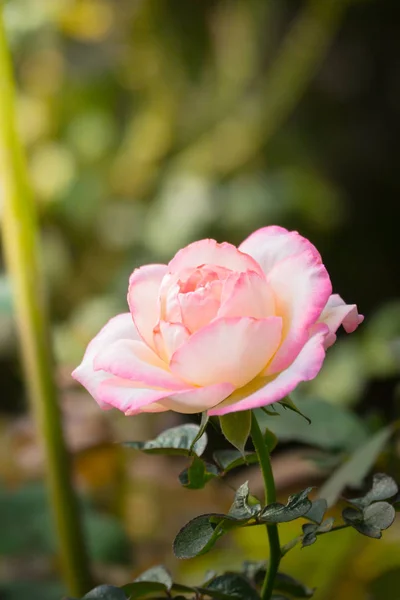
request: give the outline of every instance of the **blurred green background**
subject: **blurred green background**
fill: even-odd
[[[209,568],[221,568],[248,557],[264,558],[265,532],[239,532],[226,546],[188,564],[173,560],[170,543],[179,526],[197,512],[229,506],[232,491],[218,483],[201,493],[180,489],[176,477],[183,465],[165,458],[123,454],[113,440],[145,438],[178,421],[176,415],[128,418],[100,411],[88,395],[69,379],[88,342],[109,317],[126,310],[127,277],[142,263],[167,261],[182,245],[206,236],[239,244],[252,230],[271,223],[293,228],[310,238],[322,253],[336,290],[349,303],[356,302],[367,320],[352,337],[340,336],[317,379],[301,389],[302,394],[355,410],[364,423],[384,423],[399,417],[400,327],[398,209],[398,137],[395,132],[400,120],[399,38],[400,26],[398,0],[7,0],[3,9],[17,77],[19,123],[41,223],[43,268],[50,302],[57,372],[68,443],[74,457],[75,484],[82,495],[91,556],[99,581],[120,584],[155,562],[165,562],[181,579],[193,581]],[[0,275],[0,447],[0,599],[50,600],[61,596],[54,541],[43,489],[43,456],[27,408],[19,361],[9,282],[3,268]],[[288,571],[319,587],[316,599],[396,600],[390,589],[400,585],[399,529],[394,527],[380,544],[345,531],[323,551],[321,545],[288,556]],[[321,482],[324,476],[296,443],[283,444],[276,458],[277,479],[283,494],[311,478]]]

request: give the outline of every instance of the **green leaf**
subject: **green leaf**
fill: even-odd
[[[316,500],[312,502],[312,505],[309,511],[304,515],[306,519],[310,520],[320,525],[322,522],[325,513],[327,509],[327,504],[326,499],[322,498]]]
[[[335,451],[352,452],[367,440],[369,434],[365,425],[359,417],[349,410],[340,406],[332,404],[317,398],[303,398],[297,402],[301,410],[311,418],[311,425],[294,412],[286,411],[278,404],[280,419],[270,418],[260,410],[256,411],[260,427],[268,426],[281,442],[298,442],[319,448],[330,452]]]
[[[346,454],[342,452],[338,453],[333,453],[327,452],[321,451],[323,452],[316,453],[304,454],[303,457],[305,460],[310,461],[316,466],[319,471],[323,471],[327,473],[333,472],[337,468],[342,464]]]
[[[270,453],[274,450],[278,443],[278,439],[276,435],[269,429],[265,427],[264,438],[265,442],[267,446],[269,453]]]
[[[233,412],[219,417],[222,431],[226,439],[244,455],[244,449],[248,438],[250,434],[252,413],[249,409],[245,411]]]
[[[186,594],[191,593],[195,593],[196,591],[197,590],[193,587],[187,586],[182,584],[174,583],[173,582],[172,589],[175,592],[180,592]]]
[[[345,522],[346,523],[354,528],[360,533],[366,536],[378,539],[382,537],[381,531],[386,529],[391,526],[395,518],[395,509],[388,502],[377,502],[368,506],[361,511],[354,508],[348,508],[344,509],[342,515]]]
[[[290,410],[296,413],[302,417],[310,424],[311,424],[311,422],[310,418],[303,414],[300,410],[294,403],[289,396],[287,396],[278,403],[286,409]]]
[[[164,593],[168,590],[164,584],[157,582],[153,582],[139,581],[126,585],[122,588],[124,592],[127,596],[129,598],[135,599],[147,597],[150,594],[160,593]]]
[[[333,517],[328,517],[318,528],[318,532],[321,533],[326,533],[330,531],[332,529],[335,518]]]
[[[194,452],[194,447],[195,445],[205,432],[209,419],[209,417],[207,411],[205,411],[201,413],[201,421],[200,423],[198,432],[196,436],[192,442],[190,450]]]
[[[374,502],[386,500],[395,496],[398,492],[398,487],[395,481],[388,475],[382,473],[378,473],[373,476],[372,488],[367,494],[360,498],[347,500],[347,501],[360,508],[364,508]]]
[[[200,430],[199,426],[192,424],[186,424],[181,426],[175,427],[167,430],[158,435],[155,439],[143,442],[140,441],[128,442],[122,444],[127,447],[137,449],[149,454],[161,454],[189,456],[194,452],[197,456],[201,456],[207,445],[207,437],[205,433],[195,442],[197,435]]]
[[[249,452],[245,452],[243,456],[238,450],[229,450],[221,450],[214,452],[213,457],[215,461],[222,471],[225,473],[229,472],[231,470],[240,466],[254,464],[258,462],[258,457],[256,453]]]
[[[216,466],[206,462],[197,456],[194,456],[193,460],[189,468],[184,469],[179,476],[180,483],[189,489],[203,489],[209,480],[219,476],[220,472]]]
[[[173,544],[173,550],[176,557],[182,559],[188,559],[208,552],[214,545],[218,538],[224,534],[224,531],[220,525],[226,516],[222,514],[213,513],[197,516],[187,523],[178,533]],[[211,523],[211,517],[215,519]]]
[[[268,408],[266,407],[260,407],[260,410],[264,412],[266,415],[271,416],[280,416],[280,413],[276,411],[276,410],[273,404]]]
[[[215,461],[223,473],[221,475],[225,474],[231,470],[240,466],[254,464],[258,462],[258,455],[254,452],[245,452],[243,453],[237,450],[228,449],[226,450],[221,450],[214,452],[213,457]],[[267,428],[265,428],[264,439],[270,453],[276,447],[278,440],[274,433]]]
[[[127,595],[135,599],[138,598],[146,597],[150,594],[167,592],[172,589],[173,583],[170,573],[162,566],[154,566],[143,573],[132,583],[126,585],[122,588]]]
[[[127,600],[127,597],[122,589],[112,586],[106,585],[102,585],[92,590],[87,594],[83,598],[83,600]]]
[[[246,481],[237,491],[231,508],[229,514],[210,513],[196,517],[183,526],[174,540],[173,549],[176,557],[182,559],[191,558],[205,553],[214,545],[218,538],[233,528],[244,526],[257,515],[258,517],[260,510],[260,504],[253,505],[249,504],[249,493],[248,484]]]
[[[219,576],[214,579],[204,588],[203,587],[197,588],[200,593],[205,594],[217,600],[229,600],[233,599],[248,600],[260,600],[260,596],[255,589],[247,579],[241,575],[236,573],[226,573],[223,575]]]
[[[173,550],[176,557],[182,559],[192,558],[205,553],[209,551],[220,537],[233,528],[240,527],[246,525],[248,521],[254,518],[254,514],[245,514],[238,511],[237,513],[229,514],[210,513],[196,517],[183,526],[176,536],[173,545]]]
[[[309,598],[313,596],[315,590],[306,586],[299,581],[295,579],[288,575],[279,572],[276,576],[274,584],[274,590],[287,593],[297,598]]]
[[[248,502],[249,496],[249,487],[248,482],[246,482],[240,486],[236,492],[235,495],[234,501],[230,509],[228,514],[229,516],[239,520],[248,520],[255,516],[255,515],[259,513],[261,508],[259,504],[250,506]]]
[[[257,585],[261,585],[265,576],[267,567],[267,561],[245,561],[243,564],[243,573],[249,580],[253,582]]]
[[[329,532],[332,528],[335,518],[331,517],[327,519],[320,525],[313,524],[309,523],[302,526],[303,533],[302,540],[302,547],[311,546],[317,539],[317,533],[325,533]]]
[[[163,584],[166,589],[170,590],[173,584],[172,578],[169,572],[163,565],[158,565],[147,570],[135,579],[135,582],[155,582]]]
[[[302,539],[302,547],[310,546],[311,545],[317,541],[317,537],[316,534],[318,530],[318,525],[309,523],[302,525],[303,534]]]
[[[375,462],[380,453],[393,432],[393,428],[390,426],[379,431],[364,444],[358,448],[346,462],[337,469],[320,490],[318,496],[327,500],[328,506],[332,506],[337,500],[342,492],[347,486],[351,486],[355,487],[361,485],[365,477]]]
[[[275,523],[292,521],[307,514],[311,508],[312,504],[307,496],[313,488],[309,487],[299,493],[290,496],[286,505],[283,505],[279,503],[274,503],[267,506],[261,511],[260,520],[263,522]]]

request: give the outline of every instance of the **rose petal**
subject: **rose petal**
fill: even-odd
[[[183,322],[181,302],[183,296],[191,292],[199,292],[206,289],[210,291],[213,298],[219,298],[223,283],[231,273],[231,270],[217,265],[203,265],[197,268],[185,268],[177,272],[167,274],[163,279],[160,290],[161,308],[161,318],[166,321],[173,322]]]
[[[270,317],[260,320],[248,317],[238,318],[229,318],[223,317],[215,320],[206,327],[193,334],[173,355],[170,364],[171,371],[184,380],[196,385],[204,386],[228,382],[236,386],[241,386],[252,380],[267,364],[280,344],[282,323],[280,317]]]
[[[283,370],[292,362],[306,342],[309,336],[309,328],[316,323],[331,293],[332,288],[329,276],[323,264],[317,261],[313,252],[306,251],[301,254],[290,257],[277,263],[270,273],[267,279],[274,292],[276,304],[276,314],[282,317],[283,321],[282,343],[267,370],[265,374],[270,375]]]
[[[97,392],[98,398],[102,403],[118,409],[128,415],[143,412],[146,407],[174,393],[168,390],[156,389],[142,386],[143,384],[138,383],[117,377],[109,377],[100,384]]]
[[[203,265],[195,269],[189,268],[178,272],[178,278],[180,290],[183,293],[196,291],[200,287],[204,287],[208,284],[225,281],[228,278],[232,271],[224,267],[213,265],[211,266]]]
[[[185,414],[192,414],[205,411],[215,406],[230,395],[234,389],[234,385],[227,383],[221,383],[205,387],[192,389],[174,394],[159,403],[168,409]]]
[[[204,388],[190,388],[180,391],[157,390],[139,387],[136,383],[117,377],[103,381],[99,388],[99,396],[102,402],[110,405],[129,415],[138,414],[142,412],[161,412],[161,408],[165,410],[173,410],[187,414],[201,412],[219,403],[233,391],[234,387],[229,384],[221,384]]]
[[[166,362],[169,364],[172,354],[189,338],[190,333],[182,323],[169,323],[161,320],[155,329],[154,336],[157,354]]]
[[[174,273],[189,268],[196,268],[202,265],[215,265],[227,268],[237,272],[244,272],[248,270],[252,270],[258,272],[261,276],[262,272],[260,267],[254,259],[240,251],[234,246],[228,243],[218,243],[214,240],[210,239],[205,239],[200,241],[195,242],[180,250],[170,262],[168,266],[169,272]]]
[[[181,307],[179,299],[180,293],[180,288],[177,281],[173,282],[172,278],[169,274],[164,277],[162,285],[160,289],[160,318],[168,322],[182,322],[182,316]]]
[[[128,295],[128,302],[132,316],[141,337],[150,347],[154,348],[153,330],[159,321],[160,309],[160,305],[159,292],[162,280],[167,271],[167,265],[153,264],[135,270],[130,277]]]
[[[141,408],[140,412],[143,413],[156,413],[165,412],[169,410],[168,408],[164,407],[161,403],[157,402],[154,402],[150,404]]]
[[[284,371],[275,376],[269,377],[259,377],[249,384],[240,389],[234,391],[228,399],[209,411],[209,415],[222,415],[237,411],[246,410],[268,405],[282,399],[297,387],[300,382],[310,380],[316,377],[322,366],[325,355],[324,341],[328,328],[325,324],[320,324],[314,333],[306,343],[293,363]]]
[[[336,338],[335,334],[340,325],[342,325],[347,333],[351,333],[356,330],[358,326],[363,322],[364,317],[358,313],[357,306],[354,304],[348,306],[338,294],[332,294],[329,299],[320,316],[319,321],[328,325],[329,331],[325,343],[326,348],[330,346],[335,342]]]
[[[121,378],[126,379],[152,387],[158,387],[173,390],[185,389],[188,385],[183,382],[178,380],[168,369],[167,365],[142,341],[121,339],[101,349],[94,359],[94,369],[97,371],[102,370]]]
[[[141,340],[130,313],[125,313],[112,318],[91,341],[87,348],[81,363],[72,373],[72,377],[81,383],[98,402],[97,394],[97,390],[100,383],[109,377],[109,374],[101,372],[94,371],[93,361],[96,354],[105,347],[119,339]]]
[[[218,317],[232,317],[247,316],[259,319],[274,315],[275,311],[275,303],[273,293],[264,277],[254,272],[247,272],[230,276],[224,285],[221,298],[221,306],[218,312]]]
[[[268,274],[277,263],[287,258],[307,251],[311,252],[316,262],[321,262],[321,257],[318,251],[312,243],[295,231],[290,231],[278,226],[268,226],[260,229],[251,234],[239,247],[239,249],[253,257],[261,266],[265,274]]]
[[[215,281],[205,287],[192,292],[179,294],[179,301],[181,308],[182,321],[189,331],[193,333],[205,326],[214,318],[216,317],[220,306],[220,296],[223,283],[219,281]]]

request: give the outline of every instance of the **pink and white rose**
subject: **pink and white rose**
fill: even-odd
[[[338,294],[333,294],[330,278],[317,250],[309,241],[297,233],[275,226],[258,229],[237,248],[230,244],[207,239],[193,243],[179,251],[168,265],[154,264],[135,269],[130,278],[128,296],[129,311],[110,320],[88,346],[82,362],[72,374],[104,409],[115,407],[129,415],[145,412],[160,412],[170,410],[185,413],[208,411],[210,415],[220,415],[267,405],[282,399],[301,382],[313,379],[321,369],[327,348],[335,342],[337,329],[341,324],[348,333],[353,332],[363,320],[355,305],[347,305]]]

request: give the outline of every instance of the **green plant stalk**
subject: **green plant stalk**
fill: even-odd
[[[16,129],[15,95],[12,69],[0,4],[0,193],[2,204],[2,231],[5,256],[13,287],[14,304],[19,330],[22,355],[31,405],[37,426],[38,437],[44,444],[50,501],[54,517],[59,545],[61,567],[70,594],[80,596],[89,589],[91,584],[81,525],[77,500],[71,484],[68,456],[65,446],[54,378],[54,369],[50,346],[40,278],[37,245],[38,230],[33,199],[28,181],[23,151]]]
[[[276,502],[276,492],[269,451],[265,442],[254,412],[253,411],[251,425],[251,435],[256,452],[257,453],[263,477],[265,493],[265,505]],[[270,550],[270,558],[265,579],[263,583],[261,594],[262,600],[270,600],[272,593],[275,579],[279,566],[282,555],[281,554],[280,542],[278,528],[277,524],[268,524],[267,528]]]

